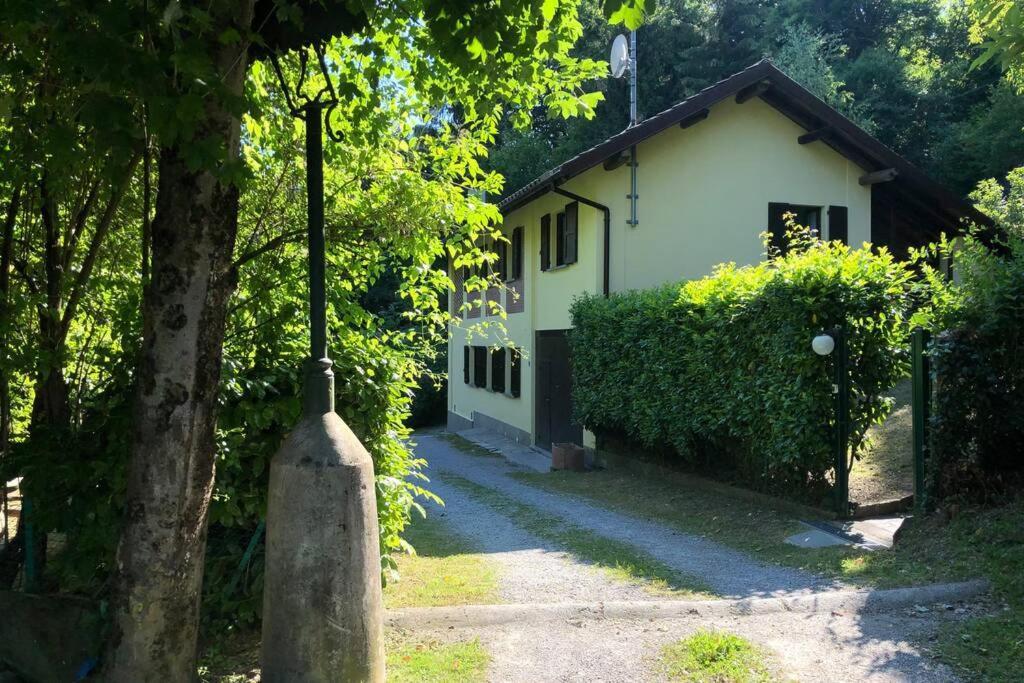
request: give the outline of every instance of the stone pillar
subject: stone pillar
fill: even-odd
[[[262,680],[268,683],[384,682],[385,677],[379,537],[372,458],[342,419],[333,410],[333,377],[330,360],[323,359],[314,364],[307,379],[304,416],[271,461],[267,517],[266,560],[262,639]]]

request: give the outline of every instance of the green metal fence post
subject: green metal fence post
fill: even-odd
[[[265,520],[261,520],[251,538],[241,560],[226,589],[225,593],[229,596],[233,594],[246,568],[249,564],[257,546],[263,535],[265,527]]]
[[[836,419],[835,436],[836,440],[835,449],[835,495],[837,511],[841,517],[847,517],[849,513],[848,447],[849,439],[849,380],[847,334],[844,328],[837,325],[832,334],[835,343],[834,356],[834,388]]]
[[[30,593],[37,592],[38,582],[38,559],[36,555],[36,544],[34,524],[32,519],[33,511],[31,500],[23,495],[22,500],[22,513],[24,517],[24,541],[23,545],[24,559],[24,580],[23,587],[25,592]]]
[[[926,330],[917,327],[912,334],[912,414],[914,470],[914,494],[915,508],[919,513],[927,510],[926,489],[926,466],[928,455],[928,432],[930,416],[931,389],[930,365],[927,351],[930,335]]]

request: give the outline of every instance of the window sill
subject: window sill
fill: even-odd
[[[548,269],[541,272],[551,272],[556,271],[563,270],[575,265],[575,261],[574,263],[563,264],[549,267]]]

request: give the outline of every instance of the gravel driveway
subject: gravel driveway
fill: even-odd
[[[442,475],[433,478],[430,488],[445,501],[445,507],[429,506],[428,513],[468,541],[500,568],[499,595],[505,603],[572,602],[599,600],[643,600],[652,597],[642,587],[613,580],[598,569],[580,561],[515,525],[513,521],[474,499],[466,493],[445,483]]]
[[[577,619],[470,626],[454,626],[416,631],[415,636],[446,640],[479,639],[492,655],[487,680],[497,682],[587,681],[624,682],[664,680],[657,657],[662,646],[704,628],[721,629],[742,635],[770,651],[780,679],[807,681],[953,681],[956,676],[912,643],[927,642],[944,621],[966,618],[964,611],[905,609],[887,613],[848,613],[844,611],[740,616],[689,615],[670,619]],[[447,473],[492,489],[608,538],[630,544],[681,572],[697,575],[723,596],[741,598],[774,595],[799,595],[840,588],[835,582],[801,571],[764,564],[751,557],[702,538],[691,536],[649,521],[612,512],[583,501],[533,488],[506,476],[519,469],[502,459],[467,454],[440,437],[420,434],[416,454],[429,460],[430,487],[447,502],[444,509],[430,508],[442,523],[466,538],[500,567],[500,594],[505,602],[536,603],[654,599],[641,587],[620,582],[516,525],[515,521],[444,480]]]
[[[509,478],[507,474],[520,470],[503,459],[483,457],[465,454],[446,440],[432,436],[420,436],[416,454],[429,462],[428,475],[443,486],[445,472],[455,474],[475,483],[498,491],[522,503],[530,505],[605,537],[630,544],[681,573],[699,577],[722,597],[739,598],[813,592],[843,587],[838,582],[796,569],[761,563],[747,555],[700,537],[687,534],[658,523],[624,515],[596,506],[581,499],[540,490]]]

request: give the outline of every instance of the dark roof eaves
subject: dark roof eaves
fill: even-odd
[[[768,59],[763,59],[749,67],[704,89],[669,108],[572,157],[511,194],[498,204],[503,215],[517,209],[550,190],[554,186],[598,165],[605,160],[667,129],[696,112],[714,105],[745,88],[767,78],[781,93],[837,131],[849,144],[884,164],[897,169],[902,177],[921,192],[938,200],[944,209],[956,215],[987,225],[991,222],[966,201],[955,195],[910,162],[865,131],[852,121],[785,74]]]

